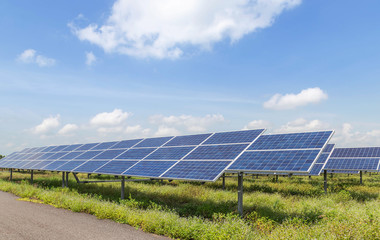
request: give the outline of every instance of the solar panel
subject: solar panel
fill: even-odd
[[[352,171],[348,170],[327,170],[327,173],[342,174],[359,174],[360,172],[361,171],[350,170]]]
[[[142,141],[135,146],[133,147],[157,147],[161,146],[167,142],[174,137],[160,137],[158,138],[147,138]]]
[[[157,149],[155,148],[142,148],[140,149],[130,149],[119,156],[115,159],[125,159],[134,160],[138,160],[142,159],[155,150]]]
[[[78,172],[91,173],[95,171],[97,169],[101,167],[110,161],[95,160],[97,161],[88,161],[82,165],[72,170],[75,172]]]
[[[171,179],[195,180],[199,180],[214,181],[222,174],[224,170],[232,161],[181,161],[160,177]]]
[[[95,151],[89,151],[85,152],[82,154],[76,157],[75,159],[88,160],[93,158],[99,154],[103,152],[98,150],[97,150]]]
[[[81,146],[83,146],[83,144],[72,144],[74,145],[70,145],[64,149],[62,150],[67,151],[71,151],[75,150]]]
[[[319,149],[323,148],[327,141],[331,137],[332,131],[324,131],[322,132],[317,132],[297,133],[283,134],[263,135],[256,141],[250,146],[248,150],[273,150],[277,149],[281,150],[288,149]]]
[[[109,159],[109,160],[113,159],[121,154],[127,150],[123,149],[121,150],[107,150],[101,153],[95,157],[93,158],[96,159]]]
[[[74,151],[72,152],[71,152],[61,157],[60,160],[68,160],[73,159],[80,155],[81,154],[85,153],[82,151]]]
[[[39,162],[30,167],[30,169],[41,169],[47,165],[53,162],[54,161],[39,161]]]
[[[115,145],[110,148],[111,149],[124,149],[133,147],[135,145],[143,139],[135,139],[133,140],[127,140],[121,141]]]
[[[69,161],[59,167],[54,170],[58,171],[71,171],[86,162],[87,161],[81,160],[71,160],[73,161]]]
[[[138,162],[136,161],[129,161],[119,160],[121,161],[116,160],[112,160],[100,168],[94,171],[95,173],[110,174],[121,174],[131,167]]]
[[[70,145],[61,145],[56,147],[53,149],[49,151],[53,152],[57,152],[61,151],[65,148],[69,146]]]
[[[111,148],[111,147],[117,143],[119,142],[117,141],[113,141],[115,142],[104,142],[99,144],[90,150],[103,150]]]
[[[54,161],[51,163],[41,168],[43,170],[48,170],[53,171],[64,164],[68,162],[66,159],[66,161],[64,160],[57,160],[59,161]]]
[[[155,151],[144,159],[145,160],[179,160],[181,159],[192,150],[195,148],[193,147],[167,147],[163,148],[160,148]]]
[[[176,161],[140,161],[130,169],[123,173],[123,175],[134,176],[157,177],[158,177],[164,173],[165,171],[176,163]]]
[[[249,144],[231,144],[229,145],[216,145],[204,146],[200,146],[193,151],[187,156],[184,158],[188,160],[201,159],[206,160],[210,159],[214,159],[231,160],[236,158],[248,145]]]
[[[198,145],[200,144],[210,136],[213,134],[199,134],[197,135],[178,136],[177,136],[164,145],[165,146],[185,146]]]
[[[89,144],[85,144],[80,147],[75,150],[77,151],[83,151],[92,149],[94,147],[100,143],[91,143]]]
[[[335,148],[333,151],[324,168],[326,170],[335,170],[333,171],[341,170],[345,171],[349,170],[350,171],[354,170],[359,171],[378,171],[380,163],[380,147],[364,147],[360,148]]]
[[[222,132],[213,134],[210,138],[206,140],[203,144],[217,144],[238,143],[249,143],[255,140],[259,135],[263,133],[265,129],[260,129],[256,130],[248,130],[242,131],[226,132]]]
[[[50,146],[48,147],[47,147],[40,152],[50,152],[55,148],[58,146]]]
[[[319,132],[296,133],[282,134],[262,135],[254,142],[249,146],[247,150],[242,153],[231,165],[227,170],[230,171],[256,172],[261,171],[271,173],[283,172],[290,173],[308,173],[312,170],[312,166],[315,165],[317,158],[321,153],[323,149],[331,137],[333,133],[332,131],[323,131]]]

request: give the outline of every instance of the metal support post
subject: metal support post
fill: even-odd
[[[87,175],[88,180],[89,179],[91,174],[89,172]]]
[[[309,175],[309,179],[311,179],[311,175]]]
[[[243,174],[244,173],[240,172],[238,174],[238,212],[241,217],[243,216]]]
[[[31,171],[31,184],[33,184],[33,174],[34,176],[33,172],[34,173],[32,169]]]
[[[65,172],[62,172],[62,188],[66,187],[65,186]]]
[[[121,185],[121,198],[123,201],[125,194],[125,178],[126,177],[122,176]]]
[[[222,180],[222,189],[225,190],[225,173],[223,173]]]
[[[278,182],[278,175],[275,175],[275,181]]]
[[[67,188],[68,186],[69,172],[66,172],[66,179],[65,184]]]
[[[362,171],[360,171],[360,185],[362,185]]]
[[[10,169],[10,181],[12,181],[13,175],[13,169]]]
[[[259,177],[259,174],[256,174],[256,179],[260,178]]]
[[[324,189],[326,195],[327,193],[327,170],[324,170]]]

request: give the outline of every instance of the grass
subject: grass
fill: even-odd
[[[360,185],[358,176],[336,175],[328,179],[329,191],[327,195],[323,192],[323,177],[314,177],[310,180],[306,177],[280,177],[278,182],[274,182],[273,177],[261,176],[257,179],[248,176],[244,178],[244,218],[237,216],[237,178],[226,178],[226,190],[222,190],[221,181],[205,184],[185,182],[127,182],[125,192],[128,199],[120,200],[120,183],[77,184],[71,176],[68,189],[61,188],[61,175],[48,172],[34,172],[34,185],[28,184],[30,175],[13,172],[13,182],[8,182],[9,172],[0,172],[0,190],[10,192],[23,198],[78,212],[93,214],[101,219],[111,219],[118,222],[128,224],[144,231],[179,239],[321,239],[380,239],[380,175],[363,175],[364,185]],[[100,176],[101,179],[114,178],[109,176]]]

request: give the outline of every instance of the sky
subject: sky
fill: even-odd
[[[266,133],[336,130],[332,141],[339,147],[366,146],[380,146],[380,24],[380,2],[375,0],[361,1],[241,0],[177,0],[51,1],[4,0],[0,2],[0,126],[0,154],[5,155],[23,148],[50,145],[95,142],[148,137],[261,128],[267,128]]]

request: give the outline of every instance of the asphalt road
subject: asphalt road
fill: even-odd
[[[116,223],[110,220],[100,220],[91,215],[83,213],[75,213],[67,210],[55,208],[49,205],[35,203],[23,201],[18,201],[16,196],[0,191],[0,239],[9,240],[18,239],[37,240],[50,239],[48,240],[63,239],[77,240],[88,239],[105,239],[110,240],[115,239],[122,240],[156,240],[169,239],[164,237],[147,233],[137,230],[129,225]]]

